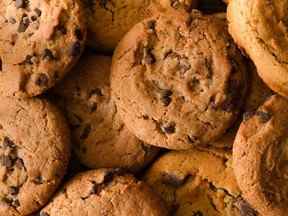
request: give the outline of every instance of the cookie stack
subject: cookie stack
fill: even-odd
[[[286,216],[288,208],[288,151],[287,136],[288,100],[288,66],[288,0],[138,0],[0,0],[0,216],[170,216]]]

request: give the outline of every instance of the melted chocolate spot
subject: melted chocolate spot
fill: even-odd
[[[16,187],[13,186],[9,188],[9,193],[12,195],[17,195],[19,193],[19,189],[20,188]]]
[[[94,89],[89,93],[89,97],[92,97],[94,95],[99,96],[103,96],[103,94],[100,88],[96,88]]]
[[[155,20],[149,20],[147,23],[147,27],[149,30],[153,30],[154,31],[155,30],[156,22]]]
[[[175,133],[175,128],[176,124],[173,122],[170,123],[161,125],[161,129],[164,133],[168,134],[172,134]]]
[[[29,19],[26,14],[24,14],[19,24],[17,32],[18,31],[20,33],[21,33],[25,32],[28,27],[30,23]]]
[[[179,187],[183,185],[187,179],[186,177],[182,178],[184,177],[179,177],[173,174],[163,173],[162,176],[162,182],[165,184],[170,185],[174,187]]]
[[[191,136],[187,136],[188,142],[192,144],[196,144],[199,143],[199,140],[196,136],[190,135]]]
[[[161,95],[161,102],[162,102],[164,106],[168,106],[171,102],[172,101],[171,97],[173,93],[171,90],[162,90]]]
[[[39,18],[41,16],[42,12],[39,8],[35,8],[34,11],[37,15]]]
[[[35,82],[36,85],[40,86],[44,87],[42,86],[47,86],[48,84],[48,80],[49,82],[47,75],[42,73],[40,73],[37,78]]]
[[[34,183],[38,185],[43,184],[43,180],[42,176],[38,176],[34,178],[33,181]]]
[[[4,137],[3,144],[2,144],[4,148],[10,147],[11,148],[15,148],[16,146],[14,142],[7,137]]]
[[[152,51],[147,51],[144,61],[145,64],[151,65],[155,63],[156,61],[156,60],[154,56],[151,52]]]
[[[91,130],[92,129],[90,124],[89,124],[85,126],[80,136],[80,140],[81,138],[82,140],[88,138],[89,134],[90,134]]]
[[[43,55],[43,59],[52,60],[56,59],[55,58],[51,50],[46,48],[45,50],[44,48]]]
[[[59,25],[56,27],[57,31],[61,32],[64,36],[65,35],[67,34],[67,30],[65,26],[61,25]]]

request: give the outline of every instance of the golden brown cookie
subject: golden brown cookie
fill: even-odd
[[[44,206],[51,197],[58,186],[65,173],[68,162],[70,151],[70,140],[68,127],[64,119],[57,109],[45,100],[35,99],[18,99],[1,97],[0,110],[0,216],[16,216],[29,215]]]
[[[187,149],[197,145],[205,145],[222,136],[232,125],[236,119],[242,104],[246,90],[246,68],[243,58],[227,32],[225,19],[214,16],[204,16],[195,11],[190,15],[176,12],[169,16],[161,14],[138,24],[127,34],[117,47],[113,57],[111,81],[113,95],[122,118],[129,130],[133,132],[137,137],[147,143],[170,149]]]
[[[105,169],[100,169],[79,174],[65,185],[61,191],[57,194],[48,206],[43,209],[40,214],[42,216],[78,216],[83,215],[104,216],[168,216],[167,210],[162,200],[145,183],[137,180],[130,175],[117,172],[117,170]]]
[[[91,168],[118,168],[116,167],[126,168],[134,171],[138,171],[146,165],[155,157],[157,152],[156,148],[146,145],[132,134],[128,130],[120,118],[115,104],[110,95],[110,75],[111,57],[100,56],[91,54],[86,54],[80,61],[78,65],[72,70],[69,76],[53,90],[56,95],[55,99],[66,114],[72,130],[73,144],[73,149],[81,162],[85,165]]]
[[[288,116],[288,101],[280,96],[272,96],[256,111],[245,115],[244,121],[242,123],[236,137],[233,149],[233,165],[235,173],[239,186],[243,192],[243,196],[263,215],[268,216],[283,216],[287,215],[288,205],[287,195],[288,191],[287,186],[288,164],[287,138],[288,126],[287,122]]]
[[[287,52],[288,44],[288,23],[287,19],[288,7],[288,0],[232,0],[229,4],[228,10],[229,30],[237,44],[246,51],[256,65],[258,72],[260,76],[268,86],[276,92],[284,96],[288,97],[288,56]]]
[[[80,4],[80,0],[51,0],[47,1],[39,0],[0,0],[0,93],[7,95],[23,94],[27,96],[33,96],[38,95],[54,85],[58,81],[62,79],[79,57],[83,49],[86,36],[86,23],[83,8]]]
[[[178,10],[183,9],[189,11],[197,5],[197,0],[86,0],[87,13],[90,14],[88,18],[89,20],[89,25],[88,44],[94,48],[106,51],[113,51],[113,50],[124,35],[137,23],[146,18],[151,16],[159,10],[172,9]]]
[[[240,197],[241,193],[238,187],[233,173],[232,164],[232,158],[230,152],[221,152],[216,150],[210,151],[202,151],[194,149],[193,150],[169,152],[158,159],[147,172],[144,178],[149,185],[162,196],[172,210],[174,216],[188,216],[186,215],[198,216],[257,216],[256,212]]]

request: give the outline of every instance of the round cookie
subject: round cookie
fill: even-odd
[[[56,108],[44,100],[36,99],[18,99],[1,97],[0,110],[0,207],[0,215],[11,216],[17,216],[28,215],[45,205],[59,185],[68,165],[70,140],[68,127],[65,120]]]
[[[100,169],[79,174],[65,185],[64,187],[45,208],[41,211],[40,215],[51,216],[76,216],[83,215],[83,211],[86,215],[101,216],[105,215],[114,216],[124,216],[128,215],[139,216],[165,216],[169,214],[162,200],[144,183],[135,179],[135,178],[130,175],[120,173],[116,170],[106,169]]]
[[[155,157],[158,150],[150,145],[146,145],[129,132],[120,118],[115,104],[110,95],[110,75],[111,57],[100,56],[91,54],[86,54],[80,61],[78,65],[72,70],[70,75],[54,89],[55,97],[56,101],[66,114],[72,130],[73,144],[73,149],[81,162],[85,165],[91,168],[126,168],[134,171],[138,171],[146,165]]]
[[[88,44],[94,48],[106,51],[113,51],[113,50],[124,35],[137,23],[146,18],[151,16],[159,10],[168,9],[185,9],[189,11],[196,6],[198,0],[103,0],[86,0],[87,4],[87,13],[90,14],[88,18],[88,25],[89,29],[88,40]]]
[[[236,137],[233,149],[233,165],[235,173],[239,186],[243,192],[243,196],[263,215],[268,216],[282,216],[287,215],[288,207],[287,190],[287,172],[288,168],[287,137],[288,126],[287,122],[288,116],[288,101],[280,96],[274,95],[269,98],[257,111],[246,114],[244,120],[241,125]]]
[[[288,26],[287,17],[288,0],[232,0],[229,4],[228,10],[229,30],[237,44],[244,49],[256,65],[259,75],[270,88],[276,92],[284,96],[288,97],[288,89],[287,85],[288,79],[288,56],[287,52],[288,46],[288,34],[287,30]]]
[[[195,11],[190,15],[176,12],[170,16],[161,14],[138,24],[127,34],[119,44],[113,56],[111,83],[113,96],[123,120],[128,128],[140,139],[147,143],[170,149],[187,149],[197,145],[204,145],[221,137],[237,118],[246,90],[246,67],[244,60],[239,51],[233,43],[226,29],[226,23],[224,19],[217,16],[204,16]]]
[[[80,4],[79,0],[52,0],[48,1],[38,0],[1,0],[0,5],[0,93],[7,95],[23,94],[26,96],[33,96],[38,95],[56,84],[56,82],[62,79],[79,57],[83,49],[86,36],[86,23],[83,9]]]
[[[158,159],[147,172],[144,179],[153,189],[159,193],[168,204],[169,207],[173,212],[175,216],[185,216],[187,215],[198,216],[257,216],[256,212],[241,198],[239,189],[234,176],[232,166],[232,158],[230,152],[210,151],[202,151],[194,149],[193,150],[169,152]]]

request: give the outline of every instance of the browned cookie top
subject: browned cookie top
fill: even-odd
[[[67,183],[48,205],[40,213],[41,216],[91,216],[101,216],[105,215],[110,216],[168,216],[167,210],[162,200],[144,183],[135,179],[135,178],[130,175],[120,173],[116,170],[106,169],[101,169],[99,170],[89,171],[78,175]]]
[[[83,10],[78,0],[2,0],[0,4],[0,93],[10,95],[20,93],[30,96],[38,95],[52,86],[65,75],[81,54],[86,34],[86,29]]]
[[[171,149],[185,149],[190,148],[194,145],[204,145],[222,135],[229,128],[236,118],[242,103],[246,87],[246,68],[242,57],[228,34],[225,20],[216,16],[204,16],[195,11],[191,16],[180,13],[172,13],[168,16],[163,14],[137,24],[124,38],[118,46],[113,57],[112,70],[112,90],[120,113],[127,126],[134,134],[147,143]]]
[[[262,215],[269,216],[283,216],[287,215],[288,207],[288,200],[287,196],[288,192],[287,180],[288,172],[288,147],[287,138],[288,126],[287,122],[288,116],[288,100],[276,95],[271,97],[255,112],[246,114],[244,120],[241,125],[236,137],[233,150],[233,158],[235,174],[240,187],[245,197]]]
[[[159,158],[152,166],[145,175],[145,179],[149,185],[162,196],[172,210],[174,216],[185,216],[189,215],[194,216],[256,216],[257,214],[241,196],[241,193],[238,187],[233,173],[231,153],[217,150],[202,151],[193,149],[185,151],[173,151],[166,154]]]
[[[39,209],[49,200],[56,189],[65,173],[66,167],[68,163],[69,153],[69,132],[64,120],[57,109],[44,100],[36,99],[19,100],[1,97],[0,110],[0,215],[13,216],[27,215]]]
[[[111,57],[101,56],[90,54],[83,56],[79,63],[73,70],[69,76],[54,89],[55,97],[57,102],[67,115],[72,131],[72,135],[74,143],[73,148],[76,154],[83,164],[91,168],[114,168],[118,167],[125,168],[135,171],[142,168],[153,159],[157,152],[156,148],[146,145],[132,134],[128,130],[120,118],[115,103],[111,98],[110,75]]]

